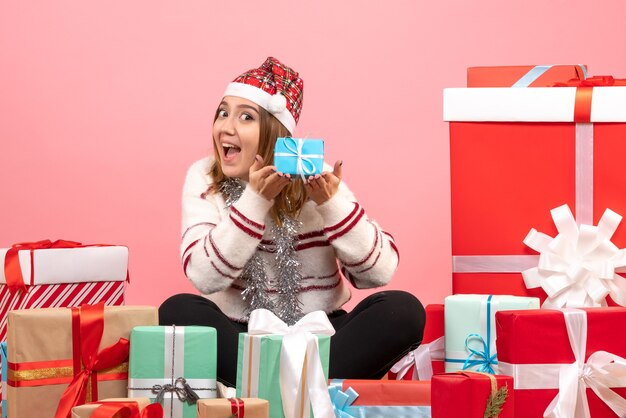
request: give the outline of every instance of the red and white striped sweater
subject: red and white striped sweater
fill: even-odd
[[[243,320],[245,307],[241,294],[246,284],[239,278],[245,264],[257,250],[258,244],[263,241],[265,250],[259,250],[266,263],[270,280],[275,277],[275,261],[269,232],[273,223],[269,213],[272,203],[247,187],[238,201],[227,210],[222,194],[205,193],[212,180],[208,172],[213,160],[212,156],[196,162],[188,169],[183,191],[181,256],[185,273],[199,291],[219,306],[226,315],[236,320]],[[320,309],[329,313],[338,309],[350,299],[350,292],[340,272],[357,288],[371,288],[386,285],[392,277],[398,265],[398,252],[391,235],[385,232],[373,221],[369,219],[343,181],[336,195],[320,206],[310,200],[304,205],[299,218],[303,226],[295,246],[301,266],[302,281],[299,296],[304,314]],[[270,287],[270,295],[276,290]]]

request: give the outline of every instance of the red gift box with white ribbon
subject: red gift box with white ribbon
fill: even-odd
[[[619,214],[626,214],[626,177],[622,172],[622,157],[626,152],[626,82],[608,77],[593,77],[557,87],[515,88],[453,88],[444,90],[444,119],[450,122],[453,281],[453,293],[500,294],[547,297],[542,289],[526,289],[521,272],[539,265],[539,254],[522,242],[532,227],[553,237],[558,233],[549,211],[564,204],[570,205],[577,224],[597,225],[607,207]],[[618,226],[610,240],[619,248],[626,247],[626,228]]]
[[[501,311],[496,313],[497,352],[500,372],[513,377],[515,393],[515,416],[524,417],[584,418],[595,417],[626,417],[626,340],[621,331],[626,320],[626,309],[619,307],[596,308],[552,310],[548,309],[516,311]]]

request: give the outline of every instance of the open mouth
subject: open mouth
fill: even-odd
[[[241,148],[235,145],[226,143],[222,144],[224,156],[226,160],[230,160],[234,158],[241,152]]]

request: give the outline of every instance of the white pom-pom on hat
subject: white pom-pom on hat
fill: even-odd
[[[286,108],[287,102],[286,98],[282,94],[278,93],[272,96],[269,101],[268,105],[268,109],[267,109],[270,113],[275,114],[283,112]]]

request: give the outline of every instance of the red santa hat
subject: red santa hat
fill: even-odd
[[[303,96],[303,82],[298,73],[273,57],[268,57],[260,67],[249,70],[238,77],[227,86],[224,96],[233,96],[247,99],[262,107],[274,116],[293,134],[301,112]]]

